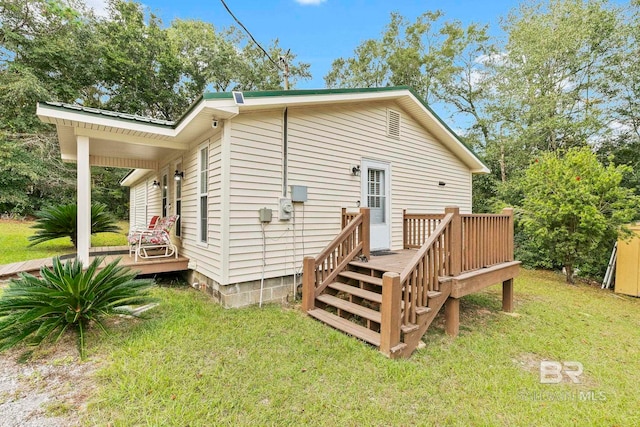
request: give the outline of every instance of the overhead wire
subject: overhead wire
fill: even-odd
[[[280,70],[282,69],[279,64],[275,61],[272,58],[269,54],[258,42],[251,33],[233,13],[227,5],[224,0],[220,0],[223,5],[227,11],[236,22],[240,26],[241,26],[248,35],[253,42],[260,48],[268,59]]]

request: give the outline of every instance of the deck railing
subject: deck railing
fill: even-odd
[[[400,344],[402,326],[416,325],[419,313],[422,307],[428,307],[428,291],[439,291],[439,277],[450,274],[451,268],[451,259],[447,253],[452,237],[452,222],[454,218],[454,213],[446,213],[443,218],[401,273],[387,273],[383,275],[380,331],[381,337],[380,351],[391,357],[395,347]]]
[[[504,262],[513,261],[513,209],[506,209],[500,214],[461,214],[462,230],[462,271],[470,271]]]
[[[447,253],[450,249],[451,235],[451,223],[453,219],[453,214],[447,214],[404,269],[400,275],[400,282],[404,289],[403,299],[404,303],[403,324],[416,323],[416,308],[427,306],[429,291],[439,291],[439,277],[447,276],[451,270],[451,260]]]
[[[467,214],[461,215],[458,208],[446,208],[444,215],[432,215],[404,214],[404,222],[405,250],[420,244],[417,252],[401,273],[384,273],[383,278],[380,331],[381,335],[380,351],[390,356],[393,348],[400,343],[402,326],[409,327],[416,324],[421,308],[428,307],[429,291],[440,291],[440,277],[452,276],[496,264],[513,260],[513,209],[504,209],[502,214],[494,215],[485,214],[477,215]]]
[[[403,245],[404,249],[413,249],[420,248],[442,220],[444,218],[444,214],[409,214],[403,209]]]
[[[360,211],[347,211],[347,208],[342,208],[341,217],[341,229],[343,229],[354,219],[360,214]]]
[[[323,251],[316,257],[305,257],[303,263],[303,286],[302,307],[304,311],[312,310],[315,305],[315,298],[320,295],[329,284],[336,279],[339,273],[345,270],[349,262],[359,255],[370,258],[370,213],[368,208],[361,208],[359,212],[350,217],[349,221],[345,226],[343,214],[343,229]]]
[[[461,265],[460,272],[467,272],[504,262],[513,261],[513,209],[504,209],[501,214],[463,214],[455,213],[460,219],[460,240],[452,243],[460,247]],[[408,214],[405,209],[403,213],[403,249],[413,249],[420,248],[427,240],[444,218],[444,214]]]

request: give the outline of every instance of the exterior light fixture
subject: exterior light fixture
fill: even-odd
[[[160,189],[160,183],[156,180],[154,180],[152,184],[152,188],[158,190],[156,189]]]
[[[360,165],[355,165],[351,167],[351,172],[353,176],[360,176],[361,172]]]
[[[174,178],[175,181],[180,181],[184,179],[184,171],[179,172],[176,168],[174,176]]]

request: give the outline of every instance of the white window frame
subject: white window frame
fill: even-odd
[[[176,222],[175,227],[175,236],[180,239],[182,239],[182,199],[182,194],[184,191],[184,180],[174,180],[174,214],[179,216]],[[184,161],[180,160],[175,162],[175,170],[179,171],[183,171],[183,162]],[[180,195],[178,195],[178,186],[180,189]]]
[[[210,160],[209,145],[205,144],[198,148],[197,161],[197,188],[196,192],[198,196],[197,211],[197,241],[199,245],[206,246],[208,243],[208,210],[209,196],[208,187]],[[204,150],[206,150],[206,165],[203,165],[202,159]],[[203,218],[203,200],[205,205],[204,208],[205,215]]]
[[[169,216],[169,208],[170,204],[169,199],[170,194],[169,189],[169,179],[168,172],[166,169],[162,172],[161,179],[161,217],[165,217]]]

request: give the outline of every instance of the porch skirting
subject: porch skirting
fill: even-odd
[[[208,294],[217,302],[227,308],[237,308],[251,305],[258,304],[260,300],[260,280],[249,281],[227,285],[221,285],[216,281],[200,273],[190,269],[187,274],[187,280],[193,286]],[[283,303],[292,300],[293,293],[292,286],[292,275],[273,278],[265,278],[264,282],[262,298],[263,303]]]

